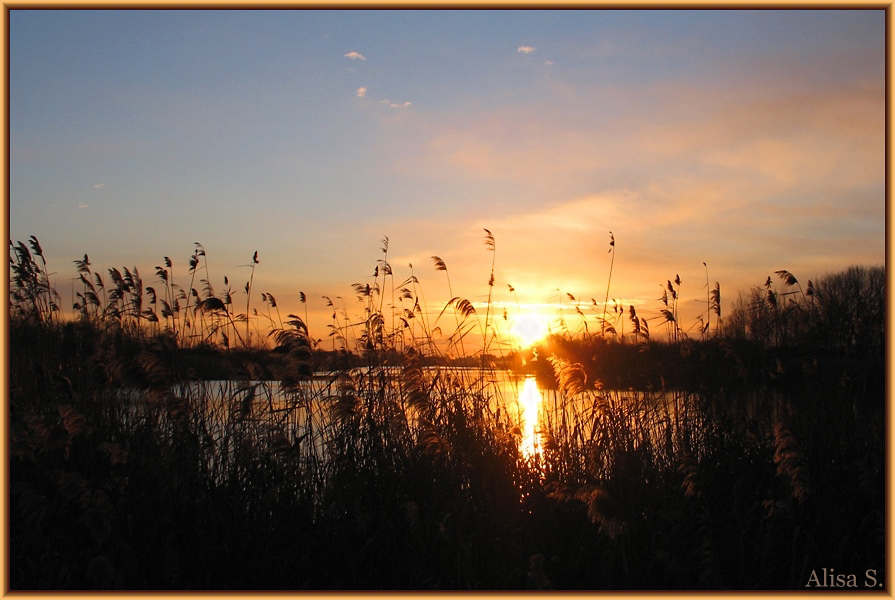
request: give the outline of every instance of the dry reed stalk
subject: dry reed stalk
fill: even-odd
[[[811,493],[806,462],[802,449],[793,433],[787,425],[779,421],[774,424],[773,430],[775,445],[775,452],[774,459],[777,466],[777,475],[785,479],[788,483],[793,497],[797,502],[802,503],[806,501]]]
[[[614,234],[610,231],[609,233],[610,237],[609,252],[611,255],[609,274],[607,281],[607,285],[606,294],[604,299],[602,325],[601,330],[604,338],[605,336],[605,329],[606,317],[612,273],[614,265],[615,251],[615,243]]]

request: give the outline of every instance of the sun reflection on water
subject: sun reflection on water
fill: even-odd
[[[540,452],[539,420],[542,396],[537,384],[535,377],[531,376],[525,378],[519,390],[517,401],[519,406],[520,416],[520,426],[522,433],[520,448],[523,454],[527,456],[532,456]]]

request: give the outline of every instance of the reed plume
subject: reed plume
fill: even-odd
[[[810,495],[809,478],[804,455],[801,447],[789,427],[785,424],[779,421],[774,424],[773,430],[775,446],[774,460],[777,466],[777,475],[787,481],[793,497],[797,502],[802,503],[806,501]]]

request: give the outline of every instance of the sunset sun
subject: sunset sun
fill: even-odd
[[[509,331],[522,347],[528,347],[542,340],[548,335],[549,331],[547,320],[539,315],[531,313],[526,313],[515,318]]]

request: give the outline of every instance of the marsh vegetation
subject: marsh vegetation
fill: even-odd
[[[306,315],[280,315],[275,297],[252,289],[257,252],[243,290],[213,287],[204,250],[197,244],[183,274],[167,256],[148,286],[135,268],[96,270],[86,256],[77,261],[72,316],[65,316],[37,238],[10,244],[9,365],[9,572],[11,589],[353,590],[652,589],[803,589],[813,570],[827,568],[885,579],[885,279],[882,267],[854,267],[803,285],[784,270],[739,296],[729,316],[721,314],[720,286],[706,286],[705,314],[695,337],[680,328],[679,279],[668,281],[656,319],[643,319],[634,307],[613,307],[607,300],[584,319],[587,327],[555,333],[531,349],[507,348],[495,323],[500,317],[493,305],[495,239],[486,231],[485,250],[494,254],[484,307],[452,294],[440,314],[428,314],[417,277],[394,281],[385,239],[372,284],[353,285],[364,315],[356,326],[336,303],[326,342],[309,333]],[[533,445],[527,444],[517,402],[521,382],[535,379],[542,401]],[[448,275],[444,261],[433,256],[434,269]]]

